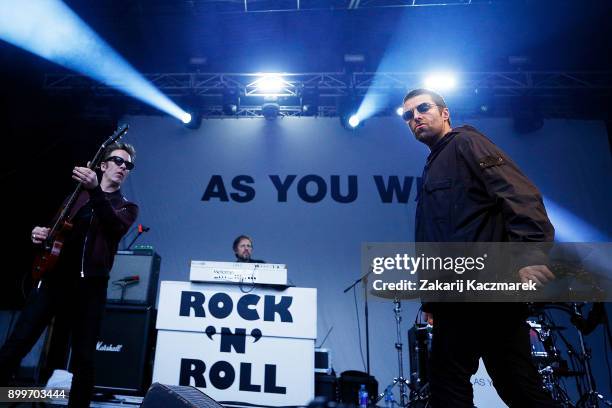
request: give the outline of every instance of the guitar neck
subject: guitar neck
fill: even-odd
[[[53,242],[55,236],[67,219],[83,188],[82,183],[79,183],[74,191],[64,206],[49,233],[47,240],[47,242]],[[104,152],[107,146],[117,141],[128,131],[128,125],[123,125],[114,132],[112,136],[107,139],[98,149],[93,159],[88,163],[87,167],[92,170],[96,169],[102,161]]]

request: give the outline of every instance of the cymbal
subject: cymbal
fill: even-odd
[[[386,299],[410,300],[411,299],[419,299],[420,295],[418,291],[414,291],[404,290],[406,291],[399,290],[395,291],[387,290],[378,290],[370,289],[369,294],[375,297]]]

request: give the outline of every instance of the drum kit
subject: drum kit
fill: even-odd
[[[554,303],[550,304],[530,304],[530,319],[526,321],[530,331],[531,358],[541,378],[544,389],[563,408],[598,408],[600,403],[612,407],[612,403],[596,391],[590,363],[591,355],[583,337],[584,328],[577,323],[586,320],[582,315],[583,304],[569,303]],[[408,378],[404,377],[401,335],[401,302],[397,297],[393,299],[397,338],[395,345],[398,359],[398,374],[377,398],[380,403],[384,400],[385,407],[392,408],[396,405],[400,407],[424,408],[429,407],[429,358],[433,336],[432,331],[433,325],[427,322],[417,323],[408,331],[410,372]],[[578,332],[579,348],[577,349],[569,342],[563,332],[569,328],[556,325],[551,318],[549,312],[553,309],[560,310],[570,315],[574,331]],[[564,379],[575,379],[580,396],[576,402],[572,401],[565,389]],[[395,401],[392,390],[399,386],[399,401]],[[563,356],[570,358],[571,365]],[[558,345],[562,343],[564,352]]]

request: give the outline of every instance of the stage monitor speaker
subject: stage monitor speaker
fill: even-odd
[[[335,374],[331,375],[326,374],[322,373],[315,373],[315,397],[325,397],[327,401],[331,401],[338,402],[337,387],[337,378]]]
[[[152,306],[114,305],[107,305],[95,354],[95,387],[97,391],[106,392],[114,391],[140,395],[144,395],[151,381],[153,349],[155,333],[155,311]]]
[[[118,251],[110,275],[107,293],[107,299],[109,303],[155,305],[157,295],[161,257],[152,250],[138,250],[134,251]]]
[[[222,408],[224,407],[196,388],[187,386],[173,386],[153,383],[142,402],[140,408]]]

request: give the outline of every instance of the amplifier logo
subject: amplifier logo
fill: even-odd
[[[103,341],[98,341],[96,346],[96,350],[98,351],[107,352],[121,352],[123,346],[122,344],[114,345],[108,345],[103,343]]]

